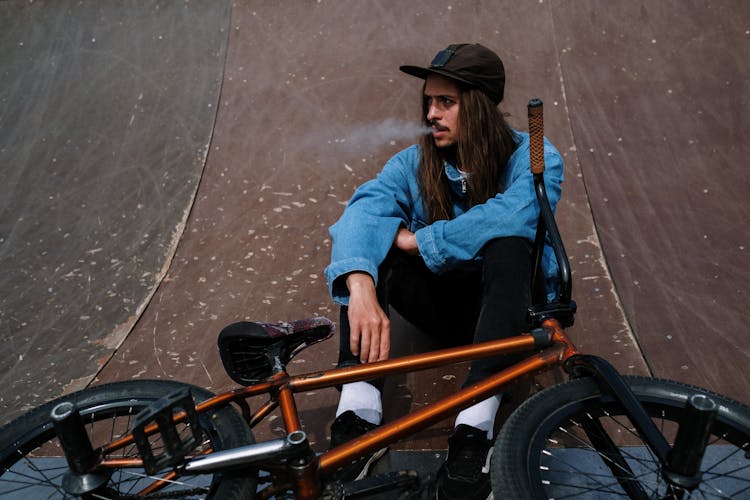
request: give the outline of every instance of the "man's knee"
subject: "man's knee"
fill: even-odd
[[[504,237],[491,240],[484,247],[482,253],[485,268],[509,268],[513,270],[524,271],[531,268],[531,257],[532,245],[527,239],[519,237]]]

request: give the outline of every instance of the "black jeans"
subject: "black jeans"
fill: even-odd
[[[531,298],[530,284],[532,271],[531,244],[523,238],[507,237],[490,241],[483,247],[481,264],[475,263],[441,274],[431,272],[420,257],[407,255],[399,250],[393,249],[379,269],[378,300],[387,315],[392,305],[402,316],[426,334],[440,338],[447,346],[464,345],[514,336],[527,330],[527,311]],[[505,355],[471,362],[469,375],[463,386],[482,380],[512,364],[521,355]],[[349,345],[348,307],[342,306],[340,312],[340,345],[338,366],[348,366],[361,363],[358,358],[352,354]],[[382,379],[371,382],[382,391]]]

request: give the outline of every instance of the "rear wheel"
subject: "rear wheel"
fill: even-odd
[[[496,498],[603,498],[625,497],[644,498],[667,498],[669,491],[659,462],[642,441],[619,405],[611,396],[602,393],[592,379],[577,379],[548,388],[531,398],[518,408],[505,424],[498,437],[493,454],[492,475],[493,491]],[[637,377],[624,377],[634,393],[671,445],[674,438],[688,398],[695,394],[706,394],[718,404],[719,410],[701,466],[702,480],[698,488],[682,498],[750,498],[750,408],[738,402],[700,388],[666,380]],[[600,425],[619,450],[619,455],[627,463],[613,464],[613,458],[597,451],[583,426]],[[613,470],[628,470],[625,474],[616,474]]]
[[[69,468],[49,418],[51,410],[61,402],[73,402],[79,409],[94,449],[129,432],[136,414],[152,402],[181,388],[189,387],[195,401],[200,402],[212,396],[210,392],[194,386],[170,381],[143,380],[121,382],[92,387],[60,398],[44,405],[11,422],[0,430],[0,496],[4,499],[69,498],[62,486],[63,476]],[[256,480],[253,472],[224,475],[181,477],[172,470],[160,471],[156,478],[146,476],[142,469],[124,467],[113,470],[106,485],[95,493],[95,498],[128,498],[151,491],[157,479],[166,477],[170,482],[161,482],[153,491],[154,496],[170,498],[207,498],[232,499],[249,498],[255,491]],[[204,436],[190,454],[199,454],[209,450],[225,449],[252,443],[253,437],[246,424],[231,407],[224,408],[200,414],[199,421]],[[138,451],[134,444],[118,450],[103,459],[126,458],[138,458]],[[158,449],[160,443],[152,442],[153,449]]]

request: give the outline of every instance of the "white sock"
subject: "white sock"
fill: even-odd
[[[455,425],[456,427],[461,424],[466,424],[487,432],[488,440],[493,438],[495,416],[499,407],[502,396],[501,394],[489,398],[461,411],[456,418]]]
[[[352,411],[361,418],[373,424],[380,424],[382,419],[382,407],[381,394],[379,390],[371,384],[364,382],[354,382],[356,383],[344,384],[342,388],[338,408],[337,407],[336,417],[347,411]]]

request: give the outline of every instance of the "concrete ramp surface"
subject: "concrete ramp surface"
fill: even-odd
[[[170,378],[198,384],[216,392],[233,386],[220,365],[214,342],[221,327],[238,320],[277,321],[320,315],[338,319],[322,274],[331,248],[326,229],[336,220],[356,186],[375,175],[390,156],[412,142],[420,108],[420,82],[397,71],[401,63],[423,64],[450,42],[480,42],[498,51],[508,74],[504,108],[516,128],[526,128],[526,102],[533,97],[544,99],[546,134],[565,156],[566,178],[558,219],[571,261],[579,313],[570,333],[580,349],[606,357],[625,373],[649,374],[695,383],[750,403],[750,383],[742,373],[750,361],[744,317],[748,307],[750,217],[747,118],[750,95],[750,4],[743,1],[663,1],[423,2],[35,1],[0,2],[0,206],[0,403],[3,423],[29,407],[90,383],[135,378]],[[393,381],[394,413],[423,404],[432,393],[453,391],[461,382],[461,370],[440,369]],[[334,390],[301,395],[299,404],[308,432],[322,450],[338,395]],[[336,359],[336,342],[328,342],[303,352],[290,366],[293,373],[332,367]],[[418,449],[444,446],[442,427],[411,444]],[[402,324],[403,337],[394,341],[404,352],[417,342]],[[278,433],[273,424],[259,433]]]
[[[0,137],[0,247],[2,295],[0,299],[1,344],[0,395],[4,419],[21,409],[89,383],[131,331],[167,270],[186,222],[202,174],[215,120],[224,66],[229,23],[229,4],[217,2],[49,2],[1,2],[0,7],[0,90],[1,94]]]

